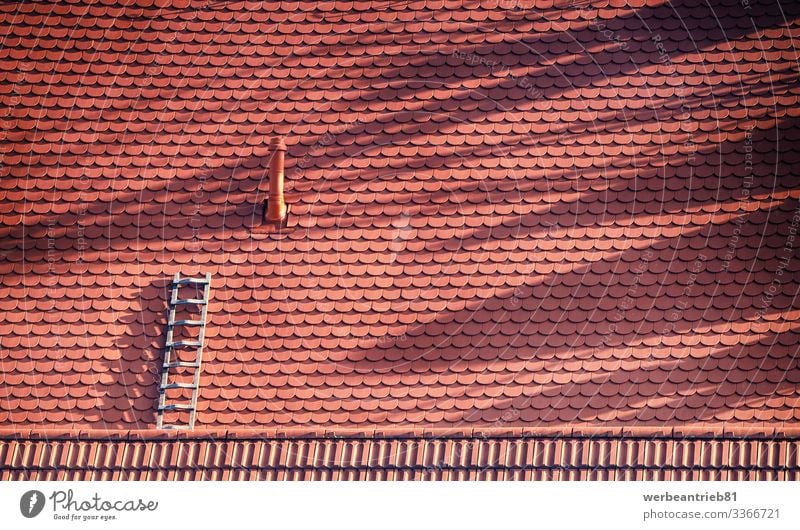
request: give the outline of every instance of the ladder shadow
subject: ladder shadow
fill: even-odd
[[[171,277],[150,281],[126,294],[132,300],[128,310],[119,312],[118,323],[124,330],[117,334],[115,345],[119,353],[118,360],[111,362],[104,362],[102,368],[110,374],[111,383],[100,389],[99,406],[103,417],[91,427],[108,429],[131,428],[144,429],[154,427],[156,420],[156,407],[159,395],[159,385],[164,346]]]

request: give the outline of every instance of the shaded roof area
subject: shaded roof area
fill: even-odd
[[[7,428],[145,429],[154,427],[169,281],[173,274],[214,276],[197,423],[202,428],[518,427],[735,425],[774,429],[800,420],[797,346],[800,197],[800,116],[797,50],[799,3],[674,0],[517,7],[506,2],[315,3],[219,2],[164,8],[144,2],[7,3],[0,5],[0,75],[2,175],[0,182],[0,423]],[[280,236],[253,233],[265,196],[269,138],[286,135],[290,232]]]

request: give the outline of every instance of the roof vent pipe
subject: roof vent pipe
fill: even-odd
[[[284,193],[285,155],[287,149],[282,137],[273,137],[270,142],[270,149],[272,152],[269,169],[269,193],[265,215],[265,221],[272,223],[281,223],[285,220],[287,213],[287,207],[285,202]]]

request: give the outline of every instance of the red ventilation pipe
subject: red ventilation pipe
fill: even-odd
[[[269,169],[269,193],[265,215],[265,221],[273,223],[282,223],[286,217],[287,211],[284,195],[284,183],[285,153],[287,149],[282,137],[273,137],[270,142],[270,149],[272,153]]]

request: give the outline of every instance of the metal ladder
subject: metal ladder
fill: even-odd
[[[157,414],[157,429],[192,429],[195,423],[207,312],[210,292],[211,274],[206,274],[204,278],[181,278],[178,272],[173,277],[166,332],[166,338],[160,386],[160,393]],[[165,412],[172,412],[179,419],[182,411],[188,411],[189,415],[188,422],[180,423],[176,420],[165,422]],[[183,286],[192,287],[195,295],[202,289],[202,297],[179,298],[179,292]],[[176,320],[176,314],[181,309],[199,309],[199,314]],[[197,337],[183,338],[184,332],[192,329],[197,329]],[[187,399],[184,390],[191,389],[191,396]]]

